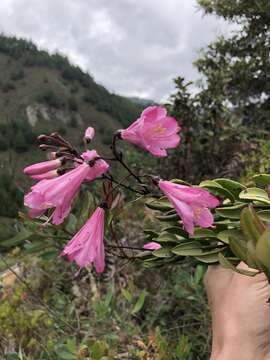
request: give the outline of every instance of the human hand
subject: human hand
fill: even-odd
[[[236,273],[231,270],[222,268],[221,266],[210,266],[205,277],[205,284],[212,317],[212,326],[213,336],[211,360],[261,360],[270,359],[270,307],[267,301],[270,295],[270,286],[266,277],[263,273],[258,273],[255,277],[250,277]],[[246,264],[240,263],[238,267],[246,270],[250,270]]]

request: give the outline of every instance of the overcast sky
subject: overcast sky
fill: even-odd
[[[7,34],[12,34],[33,40],[37,45],[50,51],[58,50],[69,57],[71,61],[89,72],[94,77],[96,81],[104,85],[110,90],[128,96],[137,96],[159,100],[165,100],[174,88],[172,79],[179,75],[185,76],[189,80],[194,80],[199,77],[192,63],[196,58],[198,50],[221,34],[228,34],[230,28],[227,24],[213,16],[204,16],[196,4],[196,0],[0,0],[0,30]]]

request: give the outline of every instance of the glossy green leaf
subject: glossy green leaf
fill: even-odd
[[[231,249],[235,256],[239,258],[247,263],[247,244],[246,240],[242,240],[244,239],[240,236],[235,234],[236,235],[231,235],[229,238],[229,244]],[[240,234],[242,233],[240,232],[239,232]],[[250,265],[249,263],[248,265]]]
[[[215,211],[218,215],[227,219],[240,219],[241,212],[243,208],[247,206],[247,205],[243,203],[239,203],[237,204],[232,206],[220,207],[216,208]]]
[[[258,211],[257,214],[259,218],[263,221],[268,222],[270,223],[270,210],[260,210],[262,211]]]
[[[264,265],[268,270],[270,273],[270,229],[268,230],[266,230],[258,240],[256,246],[256,255],[258,259],[258,261]]]
[[[257,201],[265,204],[270,205],[270,200],[268,195],[266,191],[262,189],[258,188],[247,188],[247,189],[242,191],[239,195],[239,198],[244,200]]]
[[[165,248],[162,248],[155,250],[152,252],[153,256],[160,258],[162,258],[171,257],[172,255],[171,251],[169,250],[171,249]]]
[[[250,271],[238,268],[227,258],[221,253],[218,254],[220,264],[225,268],[231,269],[232,270],[243,275],[251,276],[255,276],[258,272],[254,271]]]
[[[199,256],[195,256],[195,258],[199,261],[204,263],[209,264],[217,263],[219,260],[218,255],[219,251],[215,251],[217,252],[214,252],[210,254],[204,254]]]
[[[194,241],[193,241],[187,243],[181,244],[172,249],[171,252],[179,256],[198,256],[202,254],[203,252],[203,251],[199,243]]]
[[[171,215],[164,215],[156,216],[156,217],[158,220],[164,222],[162,221],[167,222],[175,222],[180,220],[178,219],[180,219],[178,214],[173,214]]]
[[[189,238],[189,235],[182,227],[178,226],[172,226],[170,227],[164,228],[163,231],[166,232],[181,236],[181,237],[188,238]]]
[[[194,235],[190,235],[190,238],[192,239],[196,238],[195,239],[214,238],[217,238],[217,234],[213,231],[209,229],[201,228],[195,228]]]
[[[172,208],[171,204],[169,202],[166,198],[162,198],[158,200],[152,200],[145,203],[145,205],[149,208],[153,210],[166,211],[171,210]]]
[[[229,241],[230,237],[234,237],[239,238],[243,241],[245,238],[243,237],[243,233],[238,229],[230,229],[222,231],[217,234],[217,238],[221,241],[226,244],[229,244]]]
[[[213,180],[207,180],[202,182],[201,182],[199,186],[208,190],[215,195],[221,197],[230,199],[231,201],[235,201],[235,197],[234,194],[225,188],[223,187],[218,183]]]
[[[219,179],[214,179],[214,181],[221,185],[221,186],[229,191],[234,194],[235,197],[238,197],[239,193],[243,190],[247,188],[246,187],[240,183],[236,181],[229,179],[221,178],[217,178]]]
[[[265,226],[262,221],[258,218],[257,214],[251,206],[250,206],[243,209],[241,215],[240,224],[241,222],[241,227],[247,239],[252,241],[252,242],[256,243],[265,230]]]
[[[270,174],[257,174],[252,177],[252,179],[253,181],[260,186],[265,186],[270,185]]]
[[[167,242],[176,243],[186,241],[188,241],[188,239],[179,235],[173,234],[163,231],[163,233],[162,231],[157,239],[158,242],[162,243]]]
[[[177,184],[189,186],[191,186],[191,184],[183,180],[179,179],[173,179],[169,181],[176,184]]]

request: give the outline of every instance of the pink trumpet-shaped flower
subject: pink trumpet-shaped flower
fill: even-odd
[[[162,157],[167,156],[166,149],[178,147],[180,140],[178,133],[180,129],[177,122],[173,117],[167,116],[167,112],[166,109],[160,106],[150,106],[143,111],[139,119],[138,119],[126,129],[120,131],[121,138],[142,148],[147,151],[149,151],[152,155]]]
[[[178,214],[181,218],[183,222],[183,226],[190,235],[194,234],[194,226],[198,225],[204,228],[211,227],[213,223],[214,219],[212,214],[208,208],[213,208],[219,205],[219,200],[214,196],[204,189],[192,187],[187,186],[173,183],[169,181],[159,180],[159,187],[169,200],[176,210]]]
[[[39,163],[34,164],[26,167],[24,170],[24,174],[27,175],[31,176],[33,175],[37,175],[48,172],[49,171],[54,170],[58,168],[62,165],[63,159],[59,158],[57,159],[51,160]]]
[[[109,166],[105,161],[100,159],[95,162],[93,166],[91,166],[85,162],[79,165],[74,169],[54,179],[46,180],[42,180],[31,188],[32,191],[25,196],[24,203],[30,210],[28,216],[35,217],[41,216],[47,209],[55,208],[52,217],[52,223],[56,225],[60,224],[69,213],[74,199],[83,181],[91,181],[100,176],[107,171]],[[94,151],[90,154],[88,154],[89,158],[94,157],[98,154]]]
[[[95,132],[94,128],[90,127],[88,127],[85,132],[84,138],[86,142],[89,142],[94,138]]]
[[[143,249],[152,250],[156,250],[161,248],[161,245],[155,242],[148,242],[150,243],[146,243],[143,247]]]
[[[63,256],[67,256],[69,261],[75,261],[80,268],[85,267],[93,263],[94,263],[97,273],[103,272],[105,267],[104,235],[104,217],[105,213],[104,208],[98,207],[90,218],[86,223],[72,239],[68,243],[60,255]]]

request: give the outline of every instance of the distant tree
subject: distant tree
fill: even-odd
[[[233,108],[234,113],[246,124],[251,127],[256,127],[256,131],[265,129],[270,130],[270,13],[270,2],[266,0],[198,0],[206,14],[211,13],[238,24],[239,30],[235,31],[234,35],[228,38],[221,37],[216,41],[208,46],[196,63],[198,69],[206,79],[208,91],[217,96],[221,96],[225,100],[230,103]]]
[[[183,145],[175,152],[174,161],[166,167],[167,172],[171,172],[172,165],[178,171],[178,175],[192,181],[197,181],[205,176],[212,177],[224,175],[238,178],[244,165],[239,155],[248,150],[261,139],[269,137],[270,123],[270,36],[270,2],[261,0],[197,0],[206,13],[213,13],[227,20],[237,22],[238,30],[229,38],[220,37],[206,48],[195,63],[203,79],[198,93],[192,95],[189,89],[189,84],[180,77],[175,81],[177,91],[172,97],[169,107],[172,114],[178,118],[182,126]]]

